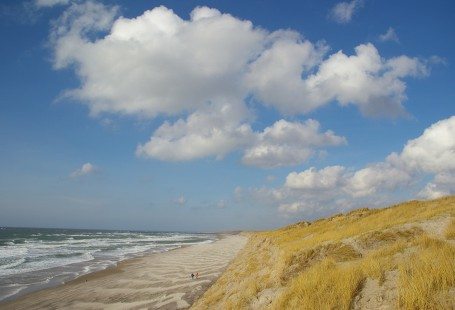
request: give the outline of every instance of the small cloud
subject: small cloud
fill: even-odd
[[[446,66],[448,63],[447,59],[443,57],[441,57],[437,55],[433,55],[429,58],[428,62],[433,65],[441,65]]]
[[[68,0],[35,0],[34,3],[36,7],[41,8],[47,8],[56,6],[61,5],[68,5],[70,1]]]
[[[223,209],[227,207],[227,202],[225,200],[221,200],[217,203],[217,207],[221,209]]]
[[[72,172],[70,175],[71,178],[80,178],[78,177],[86,176],[92,174],[98,170],[98,168],[90,163],[85,163],[79,168]]]
[[[329,13],[329,17],[334,21],[341,24],[345,24],[350,22],[355,12],[363,6],[363,1],[361,0],[353,0],[349,2],[342,2],[338,3],[331,9]]]
[[[113,121],[113,120],[108,118],[104,118],[100,121],[101,123],[104,127],[108,127],[112,126],[114,122]]]
[[[179,205],[182,206],[186,204],[186,200],[184,196],[182,195],[180,196],[174,200],[174,204],[175,203]]]
[[[113,119],[109,118],[104,118],[100,120],[100,123],[103,128],[107,130],[115,131],[117,129],[117,125],[115,121]]]
[[[68,5],[72,2],[81,1],[79,0],[26,0],[22,1],[9,1],[11,3],[7,3],[8,1],[3,1],[4,3],[0,3],[0,23],[16,23],[24,25],[33,25],[39,21],[43,17],[42,10],[43,9],[49,8],[60,5]]]
[[[399,39],[395,31],[392,27],[389,27],[386,33],[382,34],[379,36],[379,40],[382,42],[392,41],[398,43],[399,43]]]
[[[6,4],[0,3],[0,21],[3,25],[3,23],[16,23],[24,25],[32,25],[36,23],[39,19],[41,14],[38,13],[34,4],[34,3],[26,1],[22,2],[17,1],[15,2],[11,2],[11,4]]]
[[[266,177],[266,181],[268,182],[272,182],[277,178],[273,175],[269,175]]]

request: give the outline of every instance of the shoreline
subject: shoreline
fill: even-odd
[[[192,246],[197,244],[182,244],[182,245],[169,249],[164,249],[166,250],[156,252],[152,250],[148,250],[141,253],[137,253],[130,257],[122,258],[100,269],[94,269],[87,272],[81,272],[74,276],[66,276],[63,274],[56,275],[54,276],[44,283],[33,283],[26,287],[0,300],[0,306],[5,303],[12,302],[18,299],[33,293],[55,288],[64,285],[69,284],[78,279],[109,270],[117,268],[121,263],[136,259],[142,258],[151,255],[159,254],[177,250],[186,247]],[[208,233],[216,236],[216,239],[211,242],[215,242],[227,236],[241,233],[239,232],[221,232],[219,233]],[[83,269],[88,266],[83,266],[83,263],[74,263],[73,265],[78,265]],[[203,244],[208,241],[203,241],[198,244]]]
[[[214,242],[188,245],[160,253],[150,253],[143,256],[131,258],[120,261],[114,266],[79,276],[67,282],[20,295],[13,299],[0,301],[0,309],[36,309],[45,307],[84,308],[102,308],[106,306],[123,308],[135,307],[142,303],[152,307],[156,305],[160,307],[169,304],[170,308],[181,309],[188,308],[218,277],[245,244],[247,237],[237,234],[220,233]],[[201,272],[199,279],[190,279],[191,272]],[[141,282],[140,285],[127,285],[135,282]],[[125,283],[124,285],[116,285],[115,281]],[[63,295],[65,300],[56,300]],[[189,271],[194,268],[201,271]],[[144,288],[150,288],[149,292]],[[143,298],[146,294],[149,298]],[[107,291],[114,293],[110,295]],[[123,298],[117,295],[124,295]]]

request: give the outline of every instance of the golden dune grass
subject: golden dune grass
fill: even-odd
[[[452,219],[445,232],[446,238],[449,239],[455,239],[455,219]]]
[[[272,305],[273,308],[282,309],[320,309],[349,308],[352,299],[359,289],[362,278],[356,266],[338,266],[334,260],[327,259],[311,267],[305,272],[300,273],[297,277],[293,279],[285,293],[280,296]]]
[[[399,270],[399,275],[396,281],[397,299],[389,301],[395,307],[411,309],[439,307],[438,297],[447,294],[449,288],[455,285],[453,281],[455,270],[455,254],[454,246],[444,239],[454,237],[455,225],[453,221],[442,235],[429,237],[430,232],[424,230],[420,224],[429,221],[437,221],[455,216],[455,195],[431,201],[412,201],[382,209],[361,209],[319,220],[310,224],[302,222],[277,230],[251,234],[247,245],[213,286],[194,305],[195,309],[346,309],[352,308],[356,296],[361,292],[366,279],[376,279],[382,284],[388,271]]]
[[[399,280],[399,298],[400,306],[407,309],[428,309],[443,308],[439,295],[446,293],[449,289],[455,285],[455,248],[444,241],[424,237],[418,241],[419,251],[400,263],[399,268],[400,273]]]

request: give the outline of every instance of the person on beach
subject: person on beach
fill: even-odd
[[[193,280],[195,275],[192,273],[191,274],[191,277]]]
[[[196,279],[198,279],[199,275],[198,271],[196,274]]]

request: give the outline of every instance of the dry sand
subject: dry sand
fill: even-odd
[[[189,307],[213,282],[222,272],[228,264],[245,245],[247,238],[240,235],[228,235],[215,242],[190,246],[163,253],[155,254],[122,262],[116,267],[77,278],[67,284],[29,294],[11,302],[0,304],[0,309],[145,309],[184,309]],[[190,274],[199,272],[199,279],[191,279]]]

